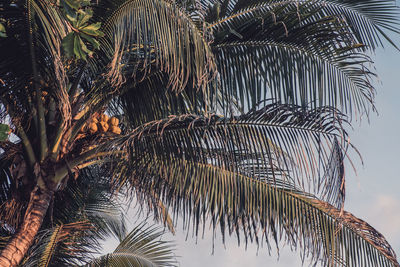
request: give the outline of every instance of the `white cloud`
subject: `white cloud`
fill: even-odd
[[[375,198],[371,207],[368,212],[369,222],[388,239],[389,243],[391,241],[398,243],[393,243],[393,245],[400,246],[400,198],[392,195],[379,195],[375,197]],[[400,247],[396,248],[400,250]]]
[[[368,223],[384,236],[397,254],[400,254],[400,196],[389,194],[368,194],[369,197],[364,196],[357,201],[358,202],[352,201],[352,210],[356,211],[355,215]]]

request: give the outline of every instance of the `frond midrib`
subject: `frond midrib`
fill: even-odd
[[[189,128],[187,124],[184,124],[180,127],[176,126],[168,128],[168,124],[164,129],[148,130],[139,128],[144,128],[143,125],[138,127],[133,131],[133,135],[143,132],[142,136],[152,136],[159,135],[164,132],[173,132],[178,130],[193,129],[199,129],[207,127],[231,126],[261,126],[282,128],[287,129],[291,129],[316,133],[338,137],[340,134],[310,128],[290,125],[275,124],[270,122],[249,122],[244,120],[240,122],[240,118],[236,118],[233,120],[225,121],[215,121],[210,124],[191,125]],[[162,122],[168,123],[168,118],[157,122]],[[196,116],[196,118],[201,118],[207,120],[207,117]],[[224,117],[218,117],[221,119],[226,120]],[[152,127],[158,124],[156,123],[151,126]],[[236,119],[239,121],[234,121]]]
[[[213,28],[216,26],[241,15],[243,15],[256,10],[260,8],[265,8],[277,6],[294,3],[294,4],[303,3],[309,3],[316,4],[320,3],[321,5],[330,6],[341,8],[348,10],[354,14],[358,15],[369,21],[371,25],[376,24],[388,29],[396,32],[400,32],[399,30],[393,27],[389,28],[387,26],[376,21],[363,12],[361,12],[353,7],[344,3],[340,3],[328,1],[320,1],[298,0],[285,0],[280,2],[268,3],[258,3],[252,7],[244,8],[232,15],[221,19],[208,26],[209,28]],[[396,23],[399,24],[400,26],[400,23]],[[373,27],[376,28],[376,26]]]

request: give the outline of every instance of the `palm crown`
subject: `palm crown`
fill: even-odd
[[[128,193],[153,211],[156,218],[173,227],[168,213],[183,215],[185,226],[193,225],[197,235],[200,225],[209,220],[224,233],[244,233],[245,241],[266,242],[282,240],[294,247],[300,246],[304,254],[328,266],[399,266],[394,252],[383,236],[365,222],[342,209],[345,196],[344,162],[351,147],[346,130],[352,118],[373,111],[374,90],[371,80],[375,75],[370,69],[372,61],[368,55],[385,41],[392,43],[386,32],[398,32],[398,10],[393,1],[352,0],[302,1],[212,0],[206,1],[112,0],[8,0],[0,4],[0,58],[2,141],[1,211],[4,236],[10,236],[0,257],[0,263],[14,266],[23,260],[40,230],[51,229],[45,218],[53,198],[73,187],[73,181],[86,180],[85,170],[95,170],[106,178],[108,194]],[[59,203],[57,214],[68,208]],[[14,134],[7,140],[8,126]],[[68,199],[74,204],[73,194]]]

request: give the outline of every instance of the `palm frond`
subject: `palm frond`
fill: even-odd
[[[24,190],[26,182],[26,178],[24,177],[27,167],[20,153],[21,148],[18,144],[14,144],[8,141],[4,141],[1,148],[6,150],[0,156],[0,221],[1,229],[9,233],[14,233],[19,226],[23,218],[23,213],[27,205],[26,201],[28,197]]]
[[[43,267],[48,266],[70,266],[79,263],[87,258],[81,256],[82,254],[87,256],[90,246],[88,246],[91,232],[95,230],[89,221],[78,221],[71,223],[58,225],[42,230],[36,238],[35,243],[30,249],[29,254],[27,254],[22,264],[28,267],[39,266]]]
[[[78,180],[70,181],[66,190],[55,195],[54,203],[50,209],[49,219],[44,222],[42,230],[36,238],[35,243],[24,261],[24,266],[53,266],[58,265],[65,266],[78,265],[84,263],[89,262],[92,257],[100,252],[101,248],[100,240],[105,240],[111,236],[117,237],[121,241],[126,235],[125,218],[121,209],[121,205],[112,198],[112,190],[107,177],[103,177],[99,167],[93,167],[81,173]]]
[[[121,89],[124,93],[118,96],[114,102],[110,105],[109,110],[110,114],[123,117],[127,125],[134,128],[149,121],[161,119],[167,117],[172,114],[198,113],[205,109],[207,105],[210,101],[205,99],[203,92],[187,85],[184,90],[179,95],[168,89],[168,76],[164,73],[156,72],[139,83],[133,84],[128,83],[123,85]]]
[[[111,235],[113,235],[119,239],[125,236],[126,230],[125,221],[125,217],[120,204],[113,195],[111,186],[108,182],[110,178],[105,176],[99,167],[95,166],[80,172],[80,176],[77,180],[71,181],[65,191],[58,194],[55,199],[54,208],[54,216],[53,220],[59,223],[67,223],[76,221],[87,220],[96,228],[95,236],[100,240],[105,239]]]
[[[269,1],[251,0],[234,0],[232,1],[224,1],[225,11],[218,16],[212,16],[211,22],[216,25],[239,16],[246,17],[250,12],[263,6],[272,8],[279,6],[297,6],[298,14],[301,18],[301,9],[306,6],[310,9],[319,10],[316,14],[319,18],[324,17],[335,17],[340,18],[344,27],[350,32],[357,43],[366,44],[373,50],[378,46],[382,45],[382,39],[387,41],[396,46],[387,35],[387,32],[399,32],[399,11],[394,0],[387,0],[382,1],[376,0],[317,0],[309,1],[303,0],[299,1],[295,0],[273,0]],[[220,1],[208,1],[211,13],[214,6],[222,6]]]
[[[395,1],[387,0],[382,1],[372,0],[364,0],[360,1],[350,0],[341,1],[335,0],[329,0],[327,1],[316,1],[316,4],[321,6],[321,14],[328,16],[337,16],[343,20],[352,33],[357,43],[365,44],[374,49],[378,46],[382,46],[383,44],[382,40],[385,40],[397,47],[395,43],[391,40],[387,34],[389,32],[394,32],[399,33],[400,31],[399,11]]]
[[[324,108],[313,110],[306,110],[298,106],[279,104],[271,104],[260,110],[229,119],[214,115],[204,117],[196,115],[171,116],[163,120],[150,122],[134,130],[131,134],[118,139],[110,145],[126,146],[133,158],[132,167],[139,170],[146,167],[146,161],[156,158],[166,159],[176,157],[196,162],[209,163],[235,171],[250,174],[271,182],[276,181],[277,177],[285,182],[294,184],[305,190],[306,188],[315,192],[341,192],[331,187],[339,185],[335,181],[342,181],[344,175],[342,171],[331,171],[342,169],[343,157],[335,157],[331,155],[345,154],[347,145],[347,134],[342,124],[346,124],[344,117],[334,109]],[[329,199],[335,199],[334,203],[340,206],[344,197],[338,193],[337,198],[333,198]],[[335,175],[327,177],[327,174]]]
[[[32,31],[36,31],[41,34],[37,36],[38,40],[36,42],[38,46],[40,44],[41,54],[47,54],[43,56],[49,60],[50,66],[47,66],[47,71],[54,71],[54,73],[47,73],[56,78],[53,80],[58,81],[58,89],[63,90],[66,95],[68,79],[66,75],[65,68],[62,60],[61,49],[61,42],[68,32],[68,27],[58,8],[54,5],[49,5],[46,1],[40,0],[32,0],[27,2],[29,6],[31,4],[33,20],[37,20],[35,24],[31,25]],[[35,32],[31,33],[36,36]]]
[[[160,1],[146,0],[140,1],[124,0],[122,1],[113,1],[112,14],[104,19],[104,31],[106,35],[103,46],[106,56],[112,51],[112,59],[108,76],[113,84],[122,84],[123,79],[122,72],[127,76],[132,76],[139,82],[152,69],[164,71],[169,74],[168,86],[177,91],[181,91],[189,81],[196,87],[201,87],[211,79],[215,66],[212,54],[208,43],[209,39],[206,32],[201,32],[183,9],[168,1]]]
[[[59,242],[60,236],[62,232],[63,225],[61,225],[55,227],[53,233],[50,235],[48,241],[47,239],[47,244],[40,259],[38,266],[44,267],[48,267],[50,263],[58,242]]]
[[[1,9],[0,17],[7,20],[9,24],[8,30],[9,36],[0,42],[0,48],[3,52],[0,56],[0,74],[2,78],[1,91],[1,102],[6,106],[9,114],[22,114],[22,116],[11,116],[13,121],[21,122],[28,136],[32,133],[36,136],[40,126],[43,131],[41,137],[44,145],[45,133],[44,116],[43,102],[39,104],[40,99],[36,99],[36,90],[45,91],[54,104],[54,109],[58,107],[62,117],[67,123],[71,118],[71,109],[68,99],[67,89],[68,77],[64,64],[63,57],[60,45],[63,38],[68,33],[68,28],[62,16],[58,7],[43,0],[29,0],[31,1],[5,2]],[[40,114],[41,120],[36,118],[35,114]]]
[[[323,55],[314,49],[282,43],[261,41],[263,42],[244,42],[222,44],[215,47],[216,56],[223,86],[233,98],[241,100],[241,103],[247,103],[250,108],[256,106],[261,100],[271,98],[279,99],[283,102],[315,107],[329,105],[350,114],[361,112],[368,112],[373,107],[374,91],[370,78],[373,74],[366,68],[371,61],[366,55],[353,52],[347,49],[338,50],[336,55]]]
[[[108,266],[106,267],[117,266],[150,267],[157,266],[176,266],[176,263],[172,245],[168,242],[160,240],[163,232],[153,227],[146,227],[145,224],[140,224],[133,229],[121,242],[113,252],[95,259],[85,266]]]
[[[9,169],[10,165],[9,161],[6,157],[5,153],[1,153],[0,156],[0,205],[7,201],[10,197],[10,190],[11,188],[13,183]]]
[[[244,233],[246,243],[250,241],[260,244],[264,242],[270,247],[271,239],[276,242],[277,246],[281,242],[289,244],[293,248],[298,248],[302,253],[302,257],[309,257],[315,261],[321,261],[326,266],[399,266],[394,251],[380,233],[363,221],[344,211],[301,191],[288,187],[284,184],[263,181],[207,163],[193,162],[180,159],[154,160],[147,163],[147,168],[137,172],[131,177],[140,183],[137,194],[151,190],[157,189],[174,214],[183,214],[184,224],[189,230],[192,224],[195,232],[198,236],[199,225],[206,224],[206,219],[211,221],[214,229],[220,226],[223,238],[227,229],[229,234],[236,233],[239,243],[240,239],[239,231]]]
[[[374,75],[368,68],[372,60],[361,51],[364,46],[356,42],[352,36],[345,28],[342,21],[333,16],[320,16],[321,7],[313,2],[299,3],[288,1],[274,3],[264,2],[258,4],[213,24],[215,39],[213,50],[216,55],[222,90],[229,96],[252,108],[260,101],[271,97],[287,103],[318,106],[331,105],[347,113],[353,114],[360,113],[369,113],[370,109],[374,109],[373,103],[374,91],[371,81]]]

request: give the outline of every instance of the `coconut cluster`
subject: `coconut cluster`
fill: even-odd
[[[103,133],[109,132],[112,133],[117,134],[121,134],[121,130],[119,126],[119,119],[115,117],[113,117],[109,118],[106,114],[94,114],[89,122],[84,124],[81,129],[80,133],[85,133],[94,134],[98,132]]]

